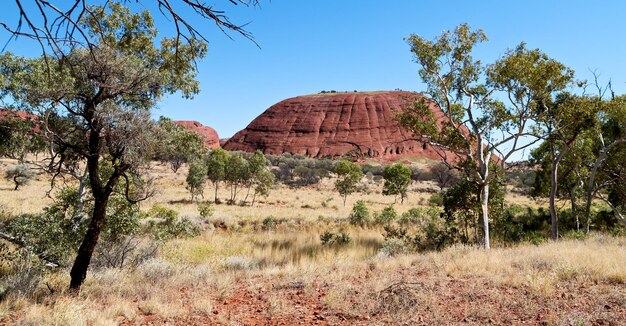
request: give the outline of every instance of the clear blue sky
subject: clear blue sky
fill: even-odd
[[[415,91],[424,91],[417,74],[418,69],[403,38],[414,33],[430,38],[463,22],[484,30],[490,40],[479,47],[476,55],[484,62],[491,62],[523,40],[532,48],[538,48],[575,70],[579,79],[590,79],[589,69],[597,69],[605,80],[612,79],[615,90],[619,93],[626,91],[626,1],[447,1],[295,0],[262,1],[261,8],[231,7],[224,1],[217,2],[217,9],[225,9],[232,20],[241,23],[251,23],[247,27],[261,48],[236,34],[233,41],[219,32],[211,25],[204,26],[210,41],[208,55],[199,65],[202,92],[190,101],[175,95],[167,97],[155,112],[155,117],[163,115],[176,119],[197,120],[216,129],[221,137],[230,137],[270,106],[285,98],[327,90],[392,90],[397,88]],[[19,43],[12,43],[7,50],[20,52]],[[168,26],[160,17],[159,26]],[[0,34],[0,42],[7,38],[6,34]],[[0,18],[10,12],[6,9]]]

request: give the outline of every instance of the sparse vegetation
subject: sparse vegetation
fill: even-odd
[[[522,42],[489,65],[474,58],[474,48],[488,37],[464,23],[432,40],[413,34],[407,40],[428,95],[392,93],[417,99],[414,103],[397,108],[375,106],[367,116],[395,114],[405,141],[388,146],[356,144],[342,138],[347,134],[362,135],[359,94],[311,95],[297,100],[332,99],[343,112],[322,117],[314,150],[290,143],[295,154],[264,155],[277,150],[270,144],[250,153],[206,148],[204,138],[164,117],[155,122],[152,111],[168,93],[190,97],[199,92],[198,61],[204,57],[208,42],[181,13],[188,9],[221,28],[252,38],[243,28],[232,24],[223,12],[193,1],[158,1],[157,6],[175,25],[174,38],[160,37],[147,4],[143,11],[130,10],[143,1],[104,2],[94,6],[79,0],[67,11],[36,0],[41,19],[30,20],[32,7],[20,5],[17,29],[0,22],[10,34],[38,41],[43,52],[31,59],[7,52],[0,55],[0,99],[9,109],[0,109],[0,196],[0,325],[321,324],[341,325],[452,324],[530,324],[553,325],[622,324],[626,313],[626,96],[615,93],[610,82],[602,87],[594,71],[595,83],[578,82],[573,70]],[[288,139],[302,136],[310,124],[286,119],[282,123],[293,124]],[[369,119],[370,138],[396,132]],[[532,148],[529,161],[509,162],[514,153]],[[328,130],[324,121],[335,120],[350,132]],[[331,155],[320,138],[342,150]],[[213,187],[213,200],[203,198],[208,182]],[[230,4],[255,5],[258,1],[234,1]],[[307,158],[312,152],[329,158]],[[408,157],[423,150],[424,158]]]
[[[18,190],[22,186],[28,184],[33,176],[33,173],[28,165],[22,163],[17,165],[6,170],[5,175],[5,179],[12,181],[15,185],[14,190]]]

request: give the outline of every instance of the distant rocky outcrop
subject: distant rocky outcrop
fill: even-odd
[[[174,121],[177,125],[182,126],[188,129],[197,132],[205,138],[205,145],[209,148],[216,148],[220,147],[220,140],[217,132],[212,128],[204,125],[196,121],[188,121],[182,120],[184,121]]]
[[[331,93],[301,96],[284,100],[272,106],[250,123],[247,127],[230,138],[223,146],[226,150],[251,152],[258,149],[266,154],[279,155],[285,153],[298,154],[320,158],[328,157],[337,158],[346,155],[353,155],[391,160],[403,157],[420,157],[437,160],[441,157],[428,145],[416,140],[410,132],[400,126],[395,119],[397,112],[424,96],[416,93],[403,91],[378,91],[369,92]],[[443,119],[443,112],[433,103],[431,108],[437,119]]]

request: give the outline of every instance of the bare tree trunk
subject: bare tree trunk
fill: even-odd
[[[480,197],[483,221],[484,237],[484,248],[488,251],[490,248],[489,222],[489,215],[488,217],[489,209],[488,205],[489,193],[489,184],[485,183],[482,188]]]
[[[86,277],[87,272],[91,259],[99,238],[100,233],[105,221],[106,215],[106,209],[109,197],[107,194],[106,198],[96,198],[95,201],[93,214],[83,241],[80,246],[74,263],[70,273],[71,278],[70,285],[70,290],[77,293],[80,289]]]
[[[246,203],[249,196],[252,184],[250,184],[247,189],[246,195],[243,201],[244,203],[245,206],[245,202]]]
[[[558,166],[560,162],[560,158],[563,155],[559,155],[559,158],[553,162],[551,170],[551,186],[550,193],[549,204],[551,219],[551,236],[553,240],[557,240],[559,235],[558,232],[558,213],[556,207],[556,198],[558,187]]]
[[[216,203],[217,205],[218,199],[218,191],[219,181],[215,181],[215,190],[214,203]]]
[[[74,213],[74,218],[82,218],[80,219],[86,218],[83,216],[84,212],[84,207],[85,199],[87,192],[87,188],[89,180],[88,179],[88,170],[85,166],[85,170],[80,180],[79,184],[78,193],[79,197],[78,204],[76,211]]]
[[[572,214],[574,214],[576,223],[576,231],[579,232],[580,232],[580,224],[578,211],[576,203],[576,198],[573,190],[571,191],[570,192],[570,197]]]

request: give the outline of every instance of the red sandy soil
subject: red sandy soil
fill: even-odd
[[[528,288],[497,285],[484,278],[458,279],[417,270],[401,270],[400,275],[404,281],[395,290],[385,294],[368,292],[369,272],[359,274],[352,282],[353,287],[347,291],[351,294],[341,308],[334,308],[327,305],[323,299],[333,287],[333,284],[314,282],[305,287],[297,282],[280,286],[271,285],[271,279],[256,277],[244,280],[240,283],[257,285],[254,289],[243,285],[237,288],[221,300],[213,300],[212,316],[190,316],[177,319],[166,319],[152,314],[133,321],[124,320],[121,316],[119,321],[121,325],[330,325],[447,325],[451,324],[540,325],[624,325],[626,321],[626,290],[623,284],[597,283],[588,284],[558,283],[549,295],[538,295]],[[279,298],[285,302],[284,310],[272,313],[268,311],[270,297]],[[182,301],[189,301],[185,294],[189,289],[182,288],[180,292]],[[214,294],[207,293],[212,299]]]

